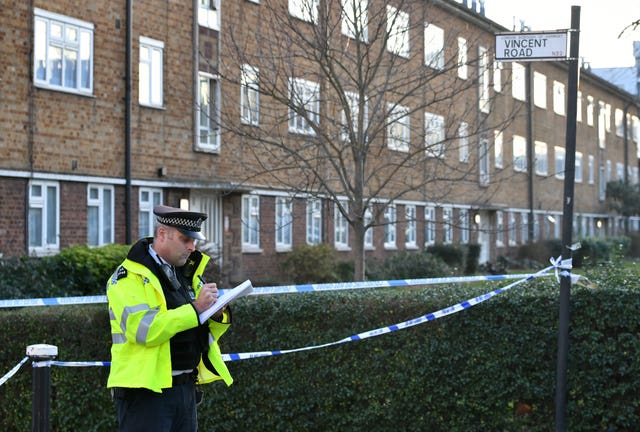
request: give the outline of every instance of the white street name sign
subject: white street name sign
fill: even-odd
[[[505,61],[563,60],[567,59],[567,43],[568,39],[567,30],[559,30],[550,32],[520,32],[500,33],[496,34],[496,39],[495,54],[496,60]]]

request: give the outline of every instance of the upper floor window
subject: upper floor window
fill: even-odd
[[[539,175],[546,176],[548,173],[548,157],[547,144],[543,142],[539,141],[535,141],[535,173]]]
[[[409,249],[417,247],[416,234],[416,205],[405,205],[405,248]]]
[[[565,102],[565,86],[562,82],[554,81],[553,84],[553,108],[555,113],[561,115],[566,115]]]
[[[302,20],[305,21],[316,24],[317,23],[318,9],[318,0],[289,0],[288,3],[289,9],[289,13],[293,16]]]
[[[516,99],[522,101],[526,101],[526,78],[525,67],[521,64],[513,61],[512,66],[512,96]]]
[[[59,184],[55,182],[31,181],[29,185],[28,235],[29,249],[30,253],[41,254],[59,250]]]
[[[514,134],[513,139],[513,155],[514,171],[521,172],[527,172],[526,138]]]
[[[219,119],[219,96],[218,81],[210,75],[204,73],[200,73],[199,78],[199,92],[198,115],[199,148],[207,150],[217,151],[220,149],[218,119]]]
[[[479,141],[478,151],[479,151],[478,157],[478,161],[479,183],[484,186],[488,185],[490,178],[490,161],[489,142],[486,138],[482,137]]]
[[[588,183],[590,184],[594,184],[595,182],[595,165],[594,156],[592,155],[588,155]]]
[[[494,155],[495,159],[494,163],[496,168],[503,168],[504,161],[503,138],[503,131],[494,131]]]
[[[87,202],[88,210],[88,242],[89,246],[100,246],[113,243],[114,239],[114,211],[113,190],[113,186],[95,185],[88,185],[88,192]]]
[[[259,125],[259,92],[258,69],[252,66],[246,64],[242,66],[241,73],[241,93],[240,97],[241,111],[241,122],[244,124],[255,125]]]
[[[219,12],[220,8],[220,4],[219,0],[199,0],[198,19],[199,25],[207,27],[216,30],[220,30],[220,16]]]
[[[457,73],[459,78],[464,79],[468,79],[468,55],[467,40],[459,36],[457,39],[458,52],[457,53]]]
[[[427,112],[425,114],[425,153],[430,157],[435,157],[444,158],[445,148],[445,122],[443,116]]]
[[[316,245],[321,243],[322,239],[322,202],[318,199],[307,199],[306,222],[306,242],[310,245]]]
[[[277,250],[290,250],[292,246],[292,231],[293,233],[292,224],[293,220],[292,213],[292,201],[283,197],[278,197],[275,201],[275,241]]]
[[[484,113],[489,113],[490,109],[490,97],[489,90],[490,82],[489,72],[490,68],[488,50],[484,47],[479,47],[478,74],[479,110]]]
[[[358,39],[364,42],[368,41],[368,0],[342,0],[342,34],[354,39]]]
[[[608,129],[607,122],[608,118],[607,117],[606,110],[604,102],[599,102],[598,122],[598,126],[597,130],[599,147],[602,149],[606,149],[606,133]]]
[[[384,215],[384,231],[385,235],[384,240],[384,247],[388,249],[396,248],[396,225],[397,217],[396,208],[395,204],[390,204],[385,208]]]
[[[583,156],[582,152],[575,152],[575,175],[574,179],[576,183],[581,183],[583,180]]]
[[[564,179],[565,173],[565,147],[554,146],[555,162],[555,177],[559,179]]]
[[[353,92],[346,92],[345,94],[348,110],[342,110],[342,125],[343,129],[342,136],[343,140],[349,140],[351,133],[357,139],[359,136],[359,129],[360,99],[358,94]],[[364,119],[362,127],[364,132],[367,128],[368,124],[367,122],[368,116],[368,106],[365,100],[363,118]]]
[[[392,53],[407,58],[409,57],[409,14],[387,4],[387,20],[386,24],[387,38],[387,50]]]
[[[614,112],[615,131],[617,136],[622,137],[624,136],[624,114],[622,110],[618,108],[616,108]]]
[[[94,24],[35,8],[34,17],[33,77],[35,85],[48,88],[82,94],[91,94],[93,89],[93,46]]]
[[[313,126],[319,124],[319,84],[302,79],[291,78],[289,91],[290,95],[289,120],[289,131],[291,132],[309,135],[316,135]]]
[[[140,47],[139,70],[139,104],[154,107],[162,107],[163,103],[163,55],[164,43],[156,40],[141,36],[139,40]]]
[[[138,238],[149,237],[154,235],[153,231],[155,218],[153,211],[153,208],[157,205],[162,204],[163,200],[162,190],[153,188],[141,188],[139,191],[138,206]]]
[[[578,90],[577,95],[577,102],[576,121],[578,122],[582,122],[582,117],[583,119],[582,113],[583,103],[582,92]]]
[[[502,62],[496,61],[494,61],[493,66],[493,88],[495,92],[502,92],[502,77],[501,72],[503,68],[503,66]]]
[[[440,70],[444,68],[444,30],[441,28],[433,24],[425,23],[424,38],[424,47],[425,65],[435,69],[439,69]]]
[[[587,104],[586,113],[587,121],[587,125],[592,126],[594,125],[594,100],[593,96],[587,96]]]
[[[534,103],[537,107],[541,108],[546,109],[547,105],[547,94],[546,75],[536,71],[534,71],[533,77]]]
[[[242,224],[242,247],[244,251],[255,251],[259,250],[260,242],[259,232],[260,228],[260,200],[258,195],[243,195],[242,198],[241,220]]]
[[[459,158],[460,162],[464,162],[465,163],[469,162],[469,126],[467,122],[461,122],[458,129],[459,139]]]
[[[410,125],[409,108],[399,105],[388,104],[388,116],[389,122],[387,128],[387,141],[388,147],[392,150],[407,152],[409,151],[410,135]]]

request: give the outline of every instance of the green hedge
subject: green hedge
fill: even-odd
[[[204,386],[206,400],[199,408],[200,428],[207,431],[251,430],[294,431],[527,431],[553,431],[557,342],[558,284],[552,276],[524,283],[473,308],[437,320],[373,338],[310,351],[231,362],[229,366],[236,382],[229,388],[220,383]],[[568,381],[568,431],[640,431],[640,313],[640,289],[635,266],[594,266],[586,273],[589,283],[573,286]],[[351,335],[416,318],[489,291],[507,283],[497,284],[344,291],[247,297],[234,304],[234,324],[223,340],[223,353],[290,349],[340,340]],[[60,361],[109,361],[109,326],[106,305],[38,307],[3,311],[0,315],[1,334],[0,373],[4,374],[24,357],[27,344],[44,343],[58,345]],[[116,429],[115,408],[105,388],[107,367],[72,368],[52,367],[51,423],[53,431],[111,431]],[[0,389],[0,430],[29,430],[31,411],[31,367],[26,365]]]

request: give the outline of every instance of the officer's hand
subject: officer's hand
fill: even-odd
[[[198,313],[202,313],[216,302],[218,298],[218,291],[216,283],[208,283],[203,285],[196,300],[192,303]]]

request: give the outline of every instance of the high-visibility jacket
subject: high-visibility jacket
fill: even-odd
[[[107,293],[112,337],[111,364],[107,387],[146,388],[156,392],[172,386],[170,340],[176,333],[199,326],[198,315],[193,306],[187,304],[168,310],[160,281],[154,273],[143,264],[131,259],[131,252],[107,283]],[[222,358],[218,340],[231,324],[230,312],[224,312],[220,323],[210,318],[207,322],[209,331],[209,344],[205,359],[201,359],[197,369],[197,383],[202,384],[222,379],[228,386],[232,384],[233,380]],[[198,276],[202,274],[210,258],[206,255],[196,251],[200,260],[192,276],[191,284],[198,296],[201,286]]]

